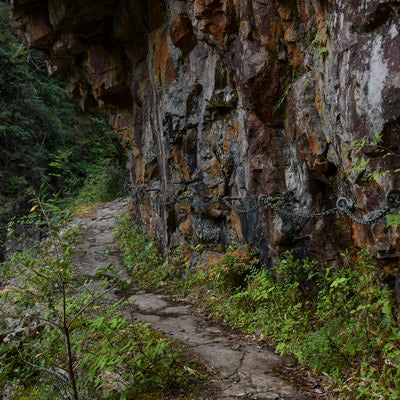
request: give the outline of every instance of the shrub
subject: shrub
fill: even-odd
[[[205,269],[185,268],[184,279],[176,279],[177,274],[167,273],[174,267],[153,259],[154,254],[148,258],[147,251],[155,245],[125,221],[120,234],[128,264],[133,267],[137,279],[141,282],[143,277],[147,285],[157,284],[156,276],[167,283],[169,288],[177,288],[206,308],[210,314],[227,322],[233,327],[239,327],[249,332],[258,332],[273,340],[279,353],[293,353],[302,364],[329,378],[331,384],[343,399],[400,398],[400,334],[393,297],[393,291],[380,279],[371,257],[367,251],[361,251],[355,258],[343,253],[343,267],[324,267],[309,259],[297,260],[291,252],[284,253],[280,262],[270,269],[260,267],[256,259],[245,251],[232,249],[216,263]],[[130,250],[144,261],[136,265],[130,259]],[[182,271],[182,265],[177,268]]]
[[[46,210],[46,204],[39,200],[34,212],[41,210],[43,214],[42,220],[46,222],[48,237],[38,245],[16,254],[0,266],[0,281],[3,285],[0,289],[0,386],[10,399],[60,399],[64,398],[119,399],[144,397],[151,392],[154,398],[162,397],[167,392],[185,388],[195,377],[189,364],[177,347],[144,324],[133,322],[126,316],[132,300],[123,298],[116,302],[107,298],[107,293],[115,287],[104,289],[110,282],[101,280],[97,282],[85,281],[74,270],[72,254],[77,232],[57,230]],[[137,264],[132,257],[131,263],[141,265],[151,260],[159,260],[158,256],[151,256],[149,247],[144,253],[139,253]]]
[[[286,253],[284,259],[270,272],[266,270],[254,272],[248,279],[248,287],[232,297],[236,305],[242,312],[239,317],[250,330],[260,329],[277,342],[277,350],[282,353],[289,351],[294,353],[300,361],[318,372],[328,375],[340,388],[345,398],[365,398],[366,393],[377,393],[375,398],[399,396],[398,379],[400,371],[400,331],[394,317],[393,294],[378,278],[370,256],[367,251],[362,251],[354,263],[345,263],[345,267],[323,269],[308,260],[296,261],[290,253]],[[350,374],[352,379],[340,385],[340,379]],[[232,316],[237,318],[238,310]]]
[[[163,271],[164,262],[163,258],[159,253],[155,239],[148,236],[134,225],[126,213],[120,217],[120,219],[115,230],[115,236],[124,257],[124,263],[129,269],[132,275],[135,279],[139,279],[148,286],[151,283],[155,284],[164,278],[165,273]]]
[[[214,285],[220,286],[225,290],[229,292],[234,292],[240,289],[245,283],[247,275],[257,266],[259,262],[251,253],[248,248],[238,249],[240,248],[231,247],[223,256],[221,260],[213,265],[210,265],[204,278]]]

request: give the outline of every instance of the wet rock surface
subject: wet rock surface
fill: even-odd
[[[128,313],[133,320],[150,323],[152,327],[162,332],[165,336],[183,343],[188,352],[204,364],[216,389],[211,398],[209,394],[201,400],[244,400],[281,399],[302,400],[315,398],[315,393],[307,387],[306,381],[296,378],[298,371],[291,359],[280,357],[268,349],[265,343],[251,339],[239,333],[234,333],[210,321],[197,311],[195,306],[172,296],[156,293],[149,293],[137,287],[131,291],[137,298]],[[127,209],[127,199],[120,199],[102,205],[92,213],[75,218],[71,226],[80,226],[81,230],[80,238],[75,250],[75,267],[77,272],[96,281],[96,269],[112,264],[119,270],[125,273],[113,236],[112,230],[117,216]],[[117,300],[117,293],[109,293],[111,300]]]

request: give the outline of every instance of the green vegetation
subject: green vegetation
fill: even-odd
[[[272,109],[272,112],[275,113],[280,110],[282,106],[286,101],[288,95],[292,87],[292,86],[296,81],[298,77],[298,75],[294,69],[288,83],[284,89],[278,100]]]
[[[374,165],[376,160],[380,161],[391,157],[395,155],[394,151],[384,146],[381,134],[374,134],[372,138],[364,135],[362,138],[355,140],[350,144],[349,150],[354,151],[358,156],[353,159],[353,167],[351,168],[350,173],[360,174],[364,174],[369,182],[376,180],[387,175],[393,176],[394,175],[400,173],[400,168],[391,166],[390,168],[386,169],[384,167],[378,168]],[[368,157],[360,154],[368,152]]]
[[[29,50],[11,31],[8,6],[0,2],[0,242],[4,243],[5,231],[4,227],[11,216],[21,216],[30,209],[29,201],[34,193],[38,193],[45,183],[47,192],[64,199],[70,199],[77,197],[79,202],[87,202],[109,200],[121,193],[125,176],[123,152],[114,133],[107,126],[105,116],[98,112],[83,113],[76,104],[68,100],[62,82],[47,76],[45,64],[40,54]]]
[[[163,258],[157,251],[157,244],[154,238],[147,238],[144,233],[137,229],[131,222],[126,213],[120,220],[115,233],[117,239],[119,243],[124,249],[124,262],[129,268],[135,278],[139,278],[141,280],[152,280],[155,282],[160,281],[162,276],[168,276],[168,272],[166,268],[163,268],[164,263]]]
[[[74,249],[78,232],[67,228],[66,224],[74,209],[86,204],[113,199],[122,193],[125,176],[123,152],[114,133],[109,129],[104,115],[97,111],[83,113],[77,106],[66,98],[62,82],[48,77],[41,55],[27,49],[11,32],[8,6],[0,2],[0,239],[1,247],[7,241],[13,245],[14,254],[0,265],[0,393],[8,399],[110,399],[161,399],[169,395],[178,400],[180,391],[197,394],[191,383],[202,376],[193,363],[187,361],[177,345],[167,340],[144,324],[133,322],[127,317],[133,298],[123,296],[117,301],[109,299],[109,291],[115,287],[119,292],[130,283],[107,279],[100,271],[96,280],[86,280],[78,274],[74,267]],[[15,252],[21,231],[32,231],[40,234],[41,242],[30,246],[23,234],[24,251]],[[0,248],[0,260],[4,250]]]
[[[7,399],[118,399],[159,399],[169,397],[180,399],[180,391],[196,394],[196,390],[190,385],[198,381],[202,374],[193,363],[186,360],[177,346],[164,338],[145,324],[133,322],[128,317],[133,297],[122,297],[117,301],[108,298],[109,292],[115,288],[119,289],[117,281],[112,284],[107,279],[85,280],[74,268],[74,250],[78,230],[60,230],[58,221],[53,223],[54,205],[39,199],[32,212],[32,219],[43,221],[42,228],[46,227],[48,235],[45,241],[20,253],[14,253],[12,257],[0,266],[0,280],[3,284],[0,293],[0,386]],[[144,256],[137,262],[145,262]],[[46,212],[50,205],[51,213]]]
[[[355,140],[350,143],[349,150],[354,152],[353,165],[348,173],[355,175],[360,183],[365,183],[370,185],[372,181],[378,181],[384,177],[389,176],[394,178],[400,173],[400,169],[398,157],[398,153],[383,144],[382,134],[374,134],[372,137],[368,136],[364,136],[359,139]],[[386,217],[388,227],[393,227],[400,226],[400,214],[388,214]]]
[[[326,46],[327,45],[328,37],[328,32],[326,27],[324,27],[315,37],[311,42],[310,44],[310,48],[312,51],[313,56],[316,57],[320,56],[324,59],[326,58],[329,53],[329,52]]]
[[[163,261],[153,252],[154,242],[132,227],[128,219],[124,218],[116,231],[128,266],[134,279],[146,286],[169,289],[188,296],[208,309],[213,316],[227,322],[233,327],[263,334],[267,338],[274,341],[278,352],[294,354],[299,361],[317,373],[326,376],[332,388],[344,399],[400,399],[400,330],[393,292],[372,263],[370,255],[365,250],[356,256],[343,255],[343,267],[322,266],[308,259],[296,260],[290,252],[285,253],[281,261],[270,270],[260,267],[257,260],[244,249],[230,249],[220,261],[204,269],[191,266],[187,256],[177,254],[168,261]]]
[[[130,399],[139,398],[159,399],[182,390],[188,393],[197,373],[175,346],[144,324],[134,323],[126,316],[133,299],[127,296],[113,302],[108,298],[109,289],[116,287],[120,293],[129,293],[130,279],[122,284],[115,273],[112,280],[108,274],[114,267],[99,272],[97,281],[86,281],[75,272],[73,253],[77,232],[64,229],[69,206],[109,200],[121,193],[124,176],[122,152],[103,115],[96,113],[85,114],[65,98],[62,83],[48,77],[40,55],[27,49],[12,33],[9,27],[8,7],[0,2],[0,240],[4,243],[6,230],[13,240],[18,224],[9,217],[25,215],[25,224],[45,232],[46,239],[37,245],[15,254],[0,266],[0,386],[7,399]],[[167,260],[158,253],[156,241],[142,233],[125,217],[121,221],[116,233],[132,278],[145,286],[184,293],[207,308],[212,315],[248,332],[257,332],[274,341],[279,353],[293,353],[302,364],[327,377],[332,387],[345,399],[400,399],[400,342],[399,315],[392,288],[382,277],[365,250],[356,255],[343,254],[343,267],[323,266],[307,259],[297,261],[290,252],[282,254],[282,260],[270,269],[263,268],[246,248],[232,248],[216,263],[200,267],[191,264],[189,255],[202,249],[197,246],[176,252]],[[364,174],[369,182],[400,171],[397,167],[374,171],[373,158],[356,159],[352,173]],[[379,135],[369,142],[366,138],[353,142],[351,150],[359,153],[372,146],[371,154],[380,158],[391,158],[392,151],[383,147]],[[315,56],[327,57],[327,32],[323,31],[309,44]],[[282,106],[296,78],[294,74],[272,111],[277,112]],[[400,226],[398,214],[388,216],[389,226]],[[39,192],[39,201],[30,202]]]

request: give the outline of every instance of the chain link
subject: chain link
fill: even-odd
[[[288,201],[287,196],[278,196],[272,197],[268,195],[260,195],[254,205],[242,207],[234,205],[233,202],[241,202],[242,204],[252,198],[232,197],[226,196],[211,200],[202,202],[203,206],[208,206],[219,203],[225,205],[226,208],[234,211],[240,214],[253,213],[262,207],[268,208],[277,212],[282,216],[287,218],[304,220],[320,218],[335,214],[337,212],[341,212],[345,214],[354,222],[361,225],[372,225],[378,222],[387,215],[391,208],[400,208],[400,190],[395,189],[388,192],[386,196],[386,207],[373,213],[377,214],[370,218],[360,218],[353,213],[352,209],[354,206],[352,202],[345,197],[341,197],[336,201],[336,206],[328,209],[317,212],[306,213],[295,211],[291,211],[286,208]],[[146,189],[142,187],[133,188],[131,186],[132,196],[137,202],[141,202],[148,192],[158,192],[153,198],[156,205],[165,207],[175,205],[181,203],[186,200],[194,200],[193,193],[185,193],[181,195],[175,195],[168,199],[168,198],[162,195],[159,189]]]
[[[334,207],[323,211],[309,214],[308,217],[309,219],[318,218],[334,214],[338,211],[337,208],[338,207]]]
[[[394,189],[392,190],[391,190],[387,193],[386,198],[387,205],[388,207],[392,206],[394,208],[399,208],[400,206],[400,190]]]
[[[334,214],[337,212],[337,207],[332,208],[319,212],[312,213],[294,212],[289,211],[283,207],[282,206],[278,208],[278,212],[287,217],[291,217],[304,220],[320,218]]]
[[[390,208],[389,206],[388,206],[381,210],[376,211],[377,215],[371,218],[367,219],[362,219],[356,216],[351,210],[349,205],[349,201],[346,198],[342,197],[337,200],[337,208],[338,210],[343,212],[354,222],[361,225],[372,225],[376,223],[381,219],[389,212]]]
[[[232,210],[239,213],[252,213],[256,211],[260,208],[261,205],[257,203],[253,206],[244,208],[238,207],[230,203],[230,201],[239,201],[243,200],[241,198],[227,197],[223,197],[222,199],[221,197],[221,202],[227,207]]]

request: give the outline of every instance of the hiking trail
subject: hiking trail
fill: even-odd
[[[136,299],[129,314],[133,320],[150,323],[154,329],[160,331],[168,338],[174,339],[182,343],[185,349],[204,365],[210,376],[214,388],[212,398],[207,392],[197,400],[276,400],[280,399],[291,400],[302,400],[320,398],[325,398],[317,382],[297,367],[291,358],[279,356],[269,349],[265,342],[254,335],[246,335],[242,333],[235,333],[219,324],[210,320],[194,305],[170,295],[149,292],[141,288],[134,288],[132,293]],[[113,236],[113,230],[117,217],[127,210],[127,199],[118,199],[111,202],[102,204],[92,212],[74,218],[70,226],[80,226],[80,233],[75,252],[83,253],[76,259],[75,267],[76,272],[90,279],[96,280],[96,269],[113,264],[117,270],[124,270],[122,259]],[[114,292],[110,296],[118,298],[118,294]]]

